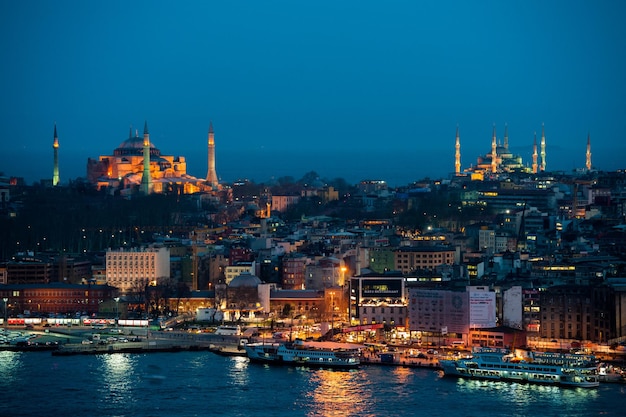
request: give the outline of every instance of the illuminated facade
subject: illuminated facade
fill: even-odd
[[[300,200],[300,195],[272,195],[271,210],[275,211],[282,212],[286,211],[290,206],[297,204]]]
[[[147,123],[146,121],[143,137],[139,136],[136,130],[134,135],[131,127],[129,137],[121,143],[119,147],[114,150],[113,155],[99,156],[98,160],[89,158],[87,164],[87,179],[99,188],[114,187],[130,188],[137,187],[145,194],[175,191],[188,194],[203,190],[206,186],[205,180],[196,178],[187,174],[187,165],[185,157],[179,156],[164,155],[150,140]],[[149,155],[147,161],[143,154]]]
[[[395,326],[405,326],[407,317],[407,306],[405,294],[405,284],[404,277],[398,273],[390,272],[385,274],[354,277],[350,279],[350,302],[349,311],[352,324],[387,324]]]
[[[111,299],[116,292],[114,288],[104,285],[87,285],[60,283],[43,284],[11,284],[0,287],[0,298],[7,298],[8,316],[15,316],[23,314],[27,311],[33,316],[46,313],[73,313],[77,312],[89,314],[99,313],[99,308],[104,301]]]
[[[108,285],[116,287],[123,293],[131,292],[137,289],[141,289],[148,285],[156,285],[159,281],[170,277],[170,252],[168,248],[162,247],[157,248],[150,248],[126,250],[109,250],[106,254],[106,281]]]
[[[456,260],[456,249],[443,246],[419,246],[417,247],[402,247],[394,251],[394,256],[395,270],[401,271],[406,274],[412,271],[422,269],[433,269],[443,264],[454,265]]]

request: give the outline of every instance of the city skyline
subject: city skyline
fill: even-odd
[[[278,2],[261,5],[251,2],[221,5],[190,2],[177,6],[156,2],[108,2],[104,4],[37,1],[28,5],[3,4],[1,49],[9,65],[5,68],[0,103],[7,140],[0,142],[0,171],[32,182],[53,176],[53,127],[58,125],[60,182],[86,175],[86,159],[108,154],[126,138],[129,125],[140,130],[145,120],[150,124],[151,141],[163,151],[187,157],[189,174],[204,179],[207,171],[207,130],[212,121],[215,130],[216,168],[222,182],[246,177],[259,182],[287,175],[297,178],[311,170],[327,178],[343,177],[351,182],[373,177],[399,186],[427,176],[442,177],[454,172],[455,130],[460,129],[462,168],[467,168],[489,150],[493,125],[501,142],[507,124],[511,149],[530,165],[534,133],[546,128],[548,171],[584,168],[587,136],[591,138],[592,164],[603,171],[624,168],[619,157],[626,154],[626,147],[618,138],[626,128],[626,82],[621,75],[626,71],[623,54],[626,30],[618,21],[626,5],[570,2],[565,5],[530,2],[521,6],[488,2],[476,6],[454,1],[430,6],[403,1],[382,7],[374,2],[319,3],[307,5]]]

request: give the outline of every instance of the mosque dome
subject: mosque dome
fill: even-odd
[[[243,272],[243,273],[234,278],[229,284],[229,288],[235,288],[250,287],[254,288],[259,287],[257,286],[263,282],[259,278],[249,272]]]
[[[143,150],[143,138],[141,137],[136,136],[134,137],[130,137],[121,143],[118,149],[139,149]],[[150,147],[153,148],[155,147],[153,143],[151,141],[150,143]]]
[[[114,156],[141,156],[143,153],[143,137],[140,137],[138,131],[135,131],[135,136],[132,135],[132,127],[128,138],[121,143],[114,151]],[[150,151],[151,159],[155,156],[160,156],[160,150],[156,148],[152,142],[150,142]]]

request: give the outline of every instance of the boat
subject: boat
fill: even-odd
[[[591,388],[598,387],[600,382],[594,356],[588,355],[525,351],[517,351],[513,353],[506,349],[496,348],[475,348],[470,356],[463,358],[449,358],[439,360],[439,364],[445,376],[501,381],[511,381],[562,386]]]
[[[306,344],[301,339],[297,339],[293,342],[272,342],[268,343],[262,342],[245,344],[244,348],[250,361],[271,364],[288,364],[300,366],[346,369],[357,368],[360,364],[360,359],[359,350],[350,347],[346,347],[336,344],[327,344],[323,343],[317,344],[310,343]]]
[[[209,351],[221,356],[239,356],[243,357],[247,356],[244,350],[238,346],[226,346],[228,345],[219,346],[212,344],[209,347]]]
[[[626,374],[619,368],[609,364],[601,363],[598,366],[598,373],[600,382],[615,383],[626,383]]]
[[[220,325],[222,326],[218,326],[215,332],[216,335],[236,335],[238,336],[242,334],[241,327],[238,325],[231,325],[233,326],[225,325]]]

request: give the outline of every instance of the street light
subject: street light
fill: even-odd
[[[8,298],[4,297],[6,298],[3,298],[4,306],[4,326],[7,327],[7,319],[8,321],[7,312],[7,308]]]
[[[115,322],[116,326],[118,326],[119,316],[119,303],[120,297],[115,297],[113,298],[116,304],[115,317]]]

